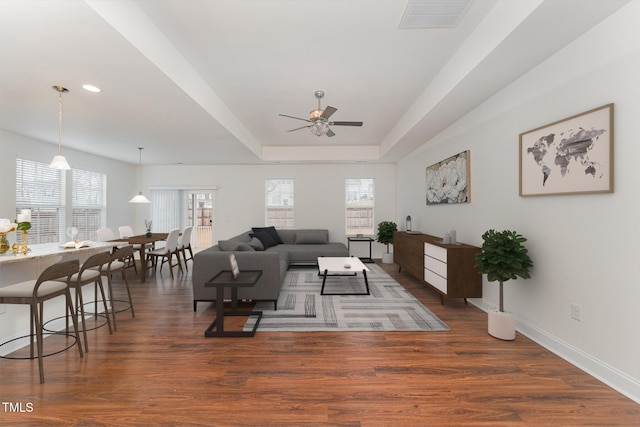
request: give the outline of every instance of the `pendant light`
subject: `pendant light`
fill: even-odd
[[[133,197],[129,202],[130,203],[150,203],[149,199],[143,195],[142,191],[139,191],[138,194]],[[141,156],[143,148],[144,147],[138,147],[139,151],[139,160],[138,173],[138,177],[140,176],[141,160]]]
[[[67,170],[71,169],[65,157],[61,153],[62,126],[63,110],[63,106],[62,95],[64,92],[68,92],[68,89],[58,85],[51,87],[59,93],[59,107],[58,130],[58,150],[52,161],[48,166],[53,169],[63,170]]]

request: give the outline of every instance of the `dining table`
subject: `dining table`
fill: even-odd
[[[125,242],[132,245],[140,245],[140,269],[138,273],[141,283],[144,283],[146,279],[146,271],[148,267],[146,263],[146,246],[159,241],[163,241],[167,239],[168,233],[150,233],[111,240],[110,242]]]

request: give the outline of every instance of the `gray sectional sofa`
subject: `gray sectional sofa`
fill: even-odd
[[[277,301],[286,272],[290,266],[301,265],[317,265],[317,258],[322,256],[337,257],[349,257],[347,247],[342,243],[329,241],[328,229],[277,230],[272,227],[259,227],[246,232],[227,240],[222,240],[216,245],[195,254],[193,258],[193,303],[195,312],[199,301],[216,301],[216,287],[204,287],[205,283],[221,271],[230,269],[229,254],[234,251],[240,270],[262,270],[263,274],[255,286],[238,288],[238,298],[257,301],[273,301],[277,311]],[[230,291],[226,289],[225,298],[230,298]]]

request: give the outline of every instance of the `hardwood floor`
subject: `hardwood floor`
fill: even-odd
[[[204,338],[203,333],[215,316],[213,304],[199,303],[197,313],[193,313],[190,275],[179,275],[173,282],[165,268],[164,275],[151,276],[147,283],[131,282],[136,318],[125,312],[118,315],[118,330],[110,336],[106,326],[89,332],[89,352],[81,360],[75,348],[44,360],[46,384],[39,384],[37,361],[0,359],[1,425],[27,425],[136,426],[148,425],[277,426],[540,426],[640,426],[640,406],[520,334],[514,342],[504,342],[488,336],[485,312],[455,299],[441,306],[439,296],[415,280],[398,273],[395,265],[382,266],[451,327],[451,332],[257,333],[254,338]],[[46,347],[52,349],[57,338],[51,337]]]

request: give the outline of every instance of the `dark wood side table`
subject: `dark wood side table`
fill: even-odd
[[[263,273],[261,270],[257,270],[241,271],[238,277],[234,278],[231,271],[223,270],[206,283],[204,287],[216,287],[216,318],[207,329],[205,332],[205,337],[252,337],[254,336],[262,317],[262,311],[242,310],[237,310],[237,287],[253,287],[257,282]],[[224,320],[225,316],[258,316],[252,331],[224,331]],[[231,311],[225,313],[224,306],[224,288],[231,288]]]

